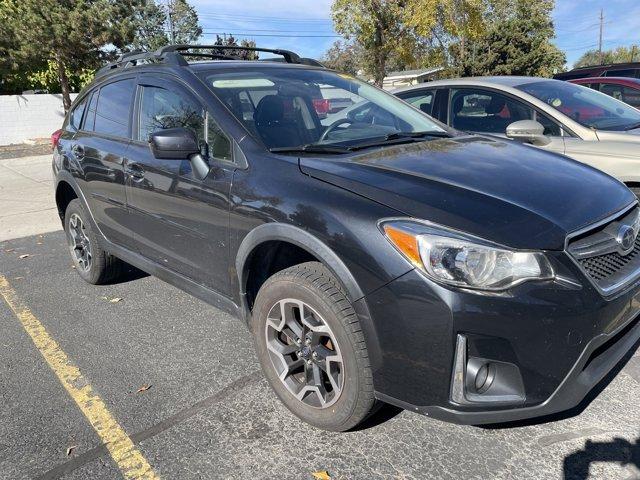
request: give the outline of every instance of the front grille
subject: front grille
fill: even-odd
[[[637,233],[640,226],[640,208],[637,206],[605,224],[571,239],[566,249],[583,271],[602,292],[606,295],[614,293],[640,278],[640,234],[635,237],[633,248],[628,253],[622,250],[617,238],[617,234],[621,228],[632,227]]]
[[[616,252],[578,260],[578,262],[591,277],[597,281],[602,281],[607,279],[616,274],[632,263],[635,264],[634,260],[640,257],[640,234],[636,239],[634,249],[627,255],[623,256]]]

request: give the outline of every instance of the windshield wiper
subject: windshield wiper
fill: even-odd
[[[445,138],[449,138],[452,136],[450,134],[444,131],[420,131],[416,132],[396,132],[385,135],[384,138],[386,140],[391,140],[407,138],[421,138],[428,137]]]
[[[269,151],[273,153],[312,153],[335,154],[339,154],[350,153],[352,149],[350,147],[315,144],[306,144],[304,145],[289,147],[278,147],[270,148]]]

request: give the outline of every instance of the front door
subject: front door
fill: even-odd
[[[139,79],[134,134],[125,165],[127,201],[138,252],[154,262],[219,293],[229,295],[228,252],[229,195],[234,168],[229,138],[219,129],[215,120],[208,115],[203,102],[185,86],[173,80],[160,80],[142,75]],[[159,129],[182,127],[193,129],[200,140],[203,154],[213,168],[208,176],[202,181],[194,174],[189,160],[155,159],[148,145],[149,135]]]
[[[565,150],[564,140],[560,126],[547,116],[528,105],[508,95],[489,89],[468,87],[451,89],[448,120],[450,126],[459,130],[482,134],[496,135],[506,138],[506,129],[512,123],[522,120],[536,120],[545,127],[544,133],[551,142],[541,148],[563,154]]]

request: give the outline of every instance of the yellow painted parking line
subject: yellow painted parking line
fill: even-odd
[[[111,456],[126,479],[155,479],[159,478],[123,429],[109,412],[103,400],[96,394],[91,386],[82,375],[79,369],[69,358],[30,310],[18,297],[15,291],[4,276],[0,275],[0,294],[18,319],[33,342],[69,394],[93,427],[108,449]]]

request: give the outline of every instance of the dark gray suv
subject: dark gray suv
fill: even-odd
[[[54,141],[55,198],[78,274],[89,283],[116,282],[124,261],[248,322],[266,378],[283,403],[299,417],[321,429],[350,430],[385,401],[436,418],[471,424],[503,422],[553,413],[576,405],[615,366],[640,338],[640,210],[635,196],[616,179],[562,156],[487,137],[463,134],[449,128],[389,94],[349,76],[321,68],[289,51],[259,51],[282,56],[284,61],[241,61],[215,51],[216,47],[170,46],[156,52],[129,54],[100,71],[95,81],[81,92]],[[332,120],[326,109],[331,97],[371,104],[361,116]]]

